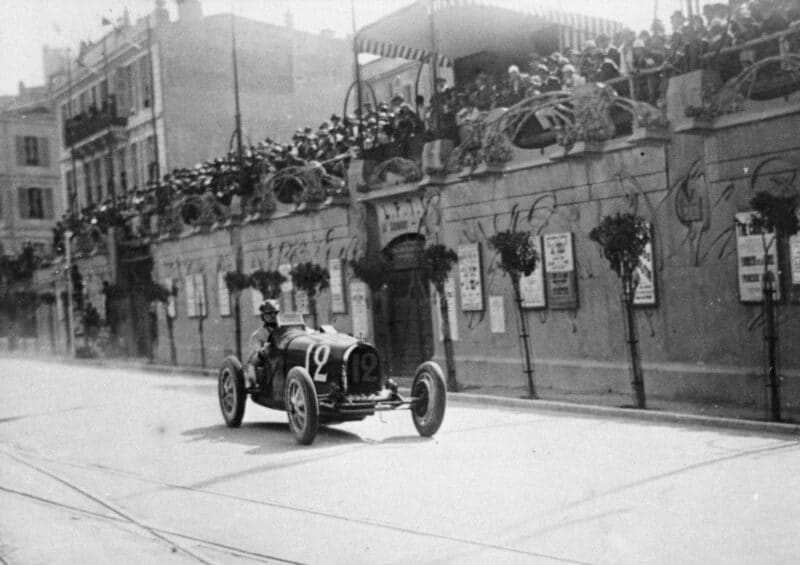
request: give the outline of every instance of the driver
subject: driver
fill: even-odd
[[[251,379],[250,387],[256,385],[255,378],[256,374],[255,367],[260,367],[265,365],[275,346],[273,337],[277,328],[277,316],[280,310],[278,301],[271,299],[267,299],[262,302],[259,308],[263,325],[253,332],[249,340],[249,346],[250,352],[248,360],[248,367],[253,366],[252,371],[249,368],[247,372]]]

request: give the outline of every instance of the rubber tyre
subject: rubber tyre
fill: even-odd
[[[319,406],[315,386],[307,371],[301,367],[293,367],[287,375],[284,392],[284,398],[290,430],[299,444],[306,445],[312,444],[317,434],[319,426]]]
[[[223,362],[219,372],[218,381],[218,395],[221,412],[227,426],[233,428],[240,427],[243,418],[247,394],[242,365],[235,356],[228,356]]]
[[[411,396],[418,400],[411,406],[411,412],[414,425],[421,436],[430,437],[436,433],[442,424],[446,407],[446,385],[445,378],[441,369],[437,363],[429,361],[420,365],[416,371],[411,390]]]

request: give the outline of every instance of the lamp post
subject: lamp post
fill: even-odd
[[[72,267],[71,246],[71,238],[73,234],[71,230],[64,231],[65,245],[66,266],[67,280],[67,307],[68,335],[67,335],[70,357],[75,358],[74,330],[73,307]]]

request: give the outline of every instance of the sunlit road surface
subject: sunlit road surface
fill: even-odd
[[[419,438],[406,410],[322,429],[313,446],[299,447],[288,430],[285,414],[248,404],[242,428],[226,429],[219,412],[215,379],[0,358],[0,563],[138,564],[145,563],[486,563],[687,564],[698,563],[791,564],[800,562],[800,447],[795,438],[555,413],[474,407],[450,402],[441,431],[432,439]]]

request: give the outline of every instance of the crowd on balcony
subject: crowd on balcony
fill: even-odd
[[[379,161],[392,156],[418,157],[425,140],[443,136],[459,141],[459,130],[497,108],[506,108],[534,94],[568,90],[589,82],[612,82],[621,92],[627,87],[620,77],[666,77],[709,65],[715,66],[725,78],[735,75],[745,64],[777,53],[776,43],[766,43],[733,55],[719,54],[725,47],[736,46],[791,28],[800,30],[800,0],[750,0],[731,12],[728,4],[706,4],[701,15],[686,16],[678,10],[672,14],[670,35],[658,19],[650,28],[637,34],[627,28],[612,37],[602,34],[584,44],[581,50],[568,49],[545,56],[534,53],[522,64],[511,65],[501,77],[477,70],[474,81],[454,88],[439,78],[434,95],[427,102],[419,95],[413,102],[396,95],[389,103],[367,103],[346,117],[334,115],[316,128],[297,129],[290,143],[283,144],[268,138],[244,149],[241,173],[238,152],[165,175],[162,179],[119,195],[114,205],[111,199],[89,205],[81,211],[80,220],[104,230],[111,225],[125,226],[127,231],[140,232],[148,217],[181,198],[211,193],[223,205],[229,205],[234,194],[247,194],[262,177],[291,168],[318,168],[326,174],[343,179],[350,156],[362,150],[367,157]],[[622,92],[655,104],[663,103],[666,81],[648,81],[636,93]],[[791,38],[793,51],[798,51],[798,33]],[[57,226],[57,234],[69,226],[66,220]],[[95,109],[95,117],[105,110]]]

